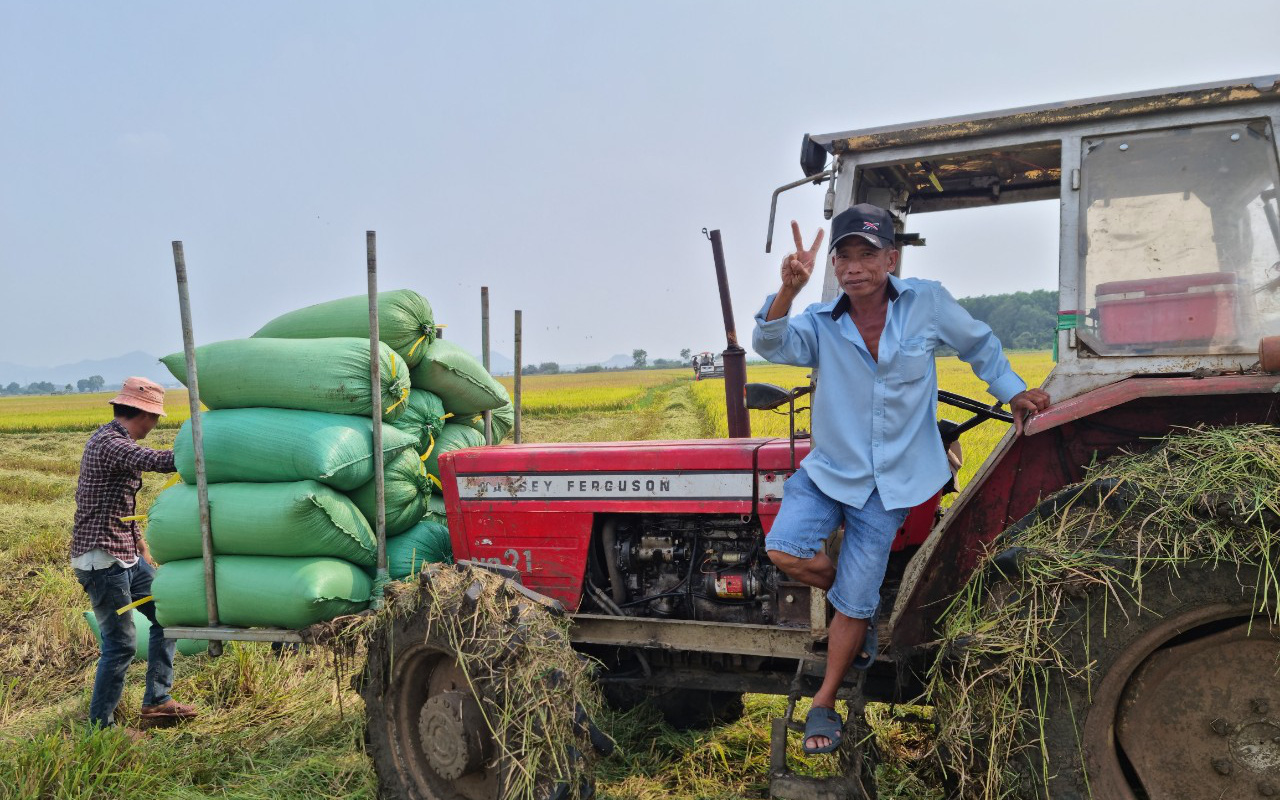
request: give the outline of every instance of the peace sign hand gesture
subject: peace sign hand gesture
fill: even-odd
[[[812,274],[818,252],[826,232],[820,229],[811,247],[805,248],[798,223],[794,219],[791,223],[796,251],[784,258],[781,269],[782,291],[795,296],[807,283]]]

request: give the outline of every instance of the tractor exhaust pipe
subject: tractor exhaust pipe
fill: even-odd
[[[728,347],[723,351],[724,377],[729,438],[750,438],[750,423],[745,401],[746,376],[745,351],[738,342],[728,285],[728,281],[720,230],[709,231],[708,237],[711,241]]]

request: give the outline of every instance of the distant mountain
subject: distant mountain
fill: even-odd
[[[503,354],[491,351],[490,358],[490,370],[493,375],[509,375],[514,373],[514,363],[513,359]]]
[[[0,386],[15,382],[23,386],[35,382],[47,381],[61,387],[67,384],[76,385],[77,381],[95,375],[103,376],[105,390],[117,389],[126,377],[135,376],[145,377],[167,387],[180,385],[155,356],[139,351],[117,357],[99,360],[85,360],[72,364],[50,367],[34,367],[0,362]]]
[[[636,363],[632,356],[623,354],[617,354],[603,362],[599,362],[601,366],[611,369],[615,369],[631,367]]]

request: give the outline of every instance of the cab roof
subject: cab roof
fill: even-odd
[[[1259,77],[1076,100],[1004,110],[818,135],[806,135],[807,139],[832,154],[872,151],[904,145],[959,140],[1000,133],[1031,130],[1092,120],[1130,117],[1167,111],[1250,103],[1280,98],[1280,74]]]

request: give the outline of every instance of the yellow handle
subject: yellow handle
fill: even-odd
[[[116,610],[117,615],[123,615],[129,611],[138,607],[154,599],[152,595],[147,596],[135,601]]]
[[[385,410],[383,415],[388,414],[408,399],[410,392],[411,391],[407,388],[402,391],[402,395],[400,399]]]
[[[418,338],[413,345],[408,353],[407,357],[411,358],[419,345],[428,337],[425,333],[424,335]]]

